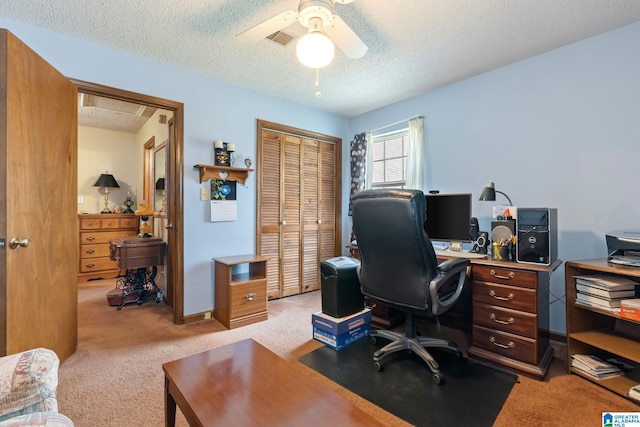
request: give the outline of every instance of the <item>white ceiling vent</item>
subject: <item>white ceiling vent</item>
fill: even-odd
[[[288,45],[295,37],[295,36],[289,34],[282,31],[277,31],[266,37],[266,38],[284,46]]]

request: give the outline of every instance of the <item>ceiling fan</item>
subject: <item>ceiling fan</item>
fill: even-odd
[[[298,10],[287,10],[237,35],[236,38],[243,43],[252,43],[264,38],[294,23],[297,19],[310,32],[299,40],[296,49],[298,58],[304,65],[317,69],[322,68],[330,63],[333,58],[334,43],[350,58],[355,59],[364,56],[368,48],[349,26],[338,16],[334,14],[334,4],[348,4],[355,0],[300,0]]]

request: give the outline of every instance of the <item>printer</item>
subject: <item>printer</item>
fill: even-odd
[[[618,264],[637,267],[640,267],[640,230],[619,230],[606,233],[606,240],[608,252],[608,262]]]

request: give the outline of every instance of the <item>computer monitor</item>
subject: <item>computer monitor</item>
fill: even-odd
[[[472,241],[470,235],[470,224],[472,209],[472,194],[468,193],[462,194],[429,194],[425,195],[426,201],[426,219],[424,225],[424,230],[432,241],[464,243],[468,243]]]

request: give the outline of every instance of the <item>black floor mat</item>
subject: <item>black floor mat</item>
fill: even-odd
[[[384,364],[384,369],[380,372],[374,371],[372,355],[379,344],[373,345],[365,338],[338,351],[324,346],[299,358],[299,361],[360,396],[402,419],[417,426],[492,426],[513,386],[517,381],[517,376],[470,359],[457,360],[449,351],[431,349],[430,353],[438,360],[445,383],[437,386],[432,380],[430,371],[424,362],[415,355],[400,351]]]

